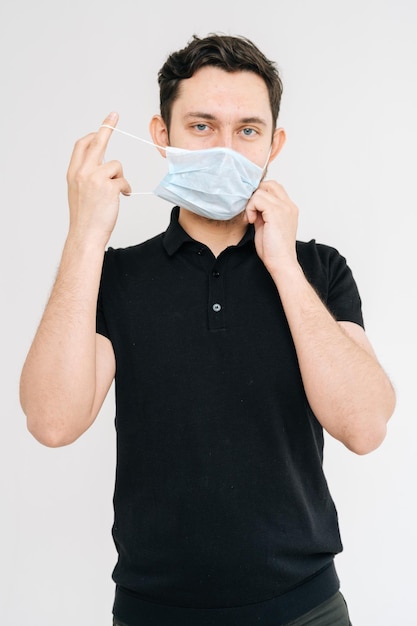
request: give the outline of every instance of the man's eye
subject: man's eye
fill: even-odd
[[[257,133],[256,132],[253,128],[244,128],[243,131],[242,131],[245,136],[251,136]]]
[[[198,124],[196,124],[195,127],[197,130],[202,131],[206,130],[207,129],[207,125],[202,123]]]

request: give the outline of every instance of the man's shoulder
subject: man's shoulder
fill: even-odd
[[[122,247],[117,247],[109,246],[106,251],[105,255],[106,259],[111,259],[124,261],[128,261],[136,258],[151,257],[157,255],[163,251],[163,239],[164,233],[161,233],[139,243]]]
[[[300,262],[308,264],[314,263],[327,264],[333,259],[341,256],[338,250],[334,247],[328,244],[320,243],[315,239],[312,239],[308,241],[301,241],[297,240],[296,245],[297,255]]]
[[[296,240],[297,251],[306,252],[308,253],[314,251],[320,254],[329,254],[338,253],[337,248],[331,245],[324,243],[319,242],[314,238],[307,241]]]
[[[323,243],[319,243],[314,239],[305,242],[297,241],[297,258],[307,278],[319,291],[324,293],[328,285],[341,277],[351,274],[346,258],[342,255],[336,247]]]

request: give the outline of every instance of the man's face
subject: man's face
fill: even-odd
[[[208,66],[200,69],[191,78],[182,81],[177,99],[173,103],[169,136],[169,145],[189,149],[203,149],[215,147],[227,147],[239,152],[261,167],[265,165],[271,147],[273,123],[267,87],[262,78],[252,72],[244,71],[229,73],[217,67]]]

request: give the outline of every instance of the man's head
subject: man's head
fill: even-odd
[[[204,38],[200,38],[195,35],[185,48],[171,54],[158,73],[158,80],[160,88],[160,112],[168,130],[170,129],[172,106],[179,94],[180,85],[182,80],[190,78],[201,68],[207,66],[214,66],[228,72],[250,71],[262,78],[266,85],[268,92],[273,121],[273,130],[274,132],[279,112],[282,92],[282,83],[275,63],[267,59],[263,53],[247,38],[234,36],[212,34]]]

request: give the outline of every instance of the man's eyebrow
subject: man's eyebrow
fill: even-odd
[[[194,111],[186,114],[185,118],[197,119],[202,119],[210,121],[216,121],[218,118],[214,115],[206,112],[200,111]],[[248,117],[240,118],[238,121],[243,124],[257,124],[266,126],[267,124],[266,120],[258,116],[250,116]]]
[[[251,117],[242,118],[239,122],[246,124],[256,124],[265,125],[266,127],[267,123],[266,120],[258,116],[249,116]]]
[[[214,115],[204,112],[196,111],[194,112],[190,112],[185,115],[186,118],[200,118],[213,121],[217,119]]]

